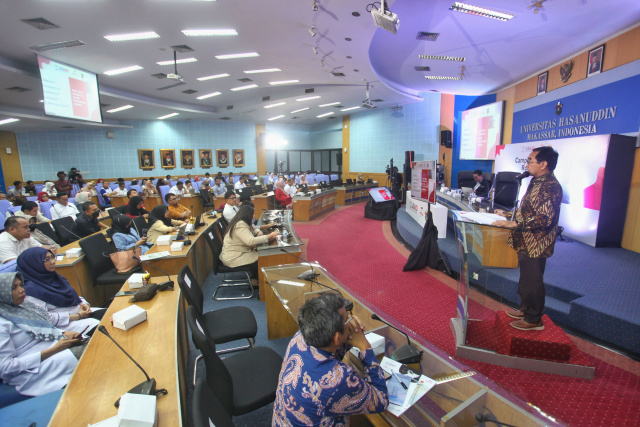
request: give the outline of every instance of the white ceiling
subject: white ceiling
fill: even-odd
[[[360,105],[365,96],[365,81],[372,82],[371,99],[378,99],[377,108],[419,101],[420,92],[430,91],[474,95],[494,92],[535,73],[606,38],[640,22],[640,0],[547,0],[537,15],[529,7],[533,0],[480,0],[472,4],[516,15],[506,22],[450,11],[453,0],[396,0],[389,8],[401,18],[397,36],[374,27],[367,1],[343,0],[318,0],[319,11],[312,11],[312,0],[220,0],[216,2],[188,0],[90,0],[7,0],[0,2],[0,120],[13,116],[22,120],[0,128],[12,131],[91,127],[95,125],[44,117],[41,100],[42,96],[35,53],[29,46],[81,39],[87,45],[45,52],[44,56],[98,73],[100,88],[105,126],[111,129],[127,121],[151,120],[173,112],[181,113],[173,119],[266,121],[273,116],[286,115],[274,123],[314,125],[325,119],[316,116],[333,110],[335,118],[348,114],[333,106],[319,108],[320,104],[340,102],[341,109]],[[191,53],[178,53],[178,59],[194,56],[199,62],[178,65],[178,72],[184,76],[185,85],[161,91],[156,90],[174,81],[150,76],[156,73],[173,73],[173,67],[156,65],[157,61],[173,60],[172,46],[185,44],[195,50]],[[181,29],[237,29],[238,37],[186,37]],[[154,30],[161,38],[112,43],[103,36]],[[20,20],[44,17],[61,28],[40,31]],[[465,56],[465,63],[421,60],[419,54]],[[467,67],[463,81],[436,81],[424,79],[424,75],[460,75],[460,65]],[[218,60],[215,55],[258,51],[258,58]],[[115,76],[103,75],[105,71],[138,64],[145,69]],[[229,89],[247,84],[237,79],[250,78],[260,87],[234,93]],[[437,42],[416,40],[417,31],[439,32]],[[242,71],[276,67],[282,72],[247,75]],[[200,82],[195,78],[228,72],[230,77]],[[269,81],[299,79],[298,85],[270,86]],[[320,99],[296,102],[310,88]],[[130,103],[134,108],[113,114],[104,111]],[[195,97],[220,90],[222,95],[199,101]],[[5,90],[15,85],[31,89],[23,94]],[[286,105],[266,110],[263,106],[283,100]],[[431,72],[415,72],[414,66],[431,66]],[[313,24],[318,34],[313,38],[308,30]],[[302,107],[312,107],[305,112],[290,114]],[[332,77],[331,71],[345,73],[344,77]],[[193,94],[182,93],[189,89],[198,91]]]

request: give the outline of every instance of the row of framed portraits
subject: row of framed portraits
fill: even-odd
[[[589,51],[588,57],[587,72],[586,77],[590,77],[594,75],[599,74],[602,72],[605,45],[603,44]],[[537,95],[541,95],[547,92],[548,75],[548,71],[538,75]]]
[[[180,168],[190,169],[198,166],[202,168],[209,168],[213,166],[213,150],[209,149],[200,149],[196,158],[194,149],[180,149]],[[216,149],[216,167],[223,168],[230,166],[230,162],[235,167],[245,167],[244,149],[233,149],[230,161],[229,149]],[[144,170],[152,170],[156,168],[155,149],[138,149],[139,167]],[[172,169],[177,167],[176,149],[160,149],[160,166],[164,169]]]

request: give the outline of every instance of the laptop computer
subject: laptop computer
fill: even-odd
[[[463,198],[468,199],[470,194],[473,192],[473,188],[469,187],[463,187],[461,188],[463,193]]]

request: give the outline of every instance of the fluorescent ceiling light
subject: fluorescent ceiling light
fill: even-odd
[[[332,102],[334,103],[330,103],[319,105],[319,107],[325,107],[329,106],[336,105],[340,104],[340,102]]]
[[[348,111],[354,110],[362,107],[359,106],[354,106],[356,107],[352,107],[339,110],[343,112]]]
[[[197,78],[198,81],[203,81],[220,78],[231,76],[227,73],[222,73],[224,74],[220,74],[203,77]]]
[[[508,21],[515,16],[512,14],[505,13],[467,4],[459,2],[455,2],[450,8],[450,10],[457,11],[462,13],[466,13],[483,17],[495,19],[504,21]]]
[[[287,103],[285,102],[278,102],[280,103],[276,103],[264,106],[265,109],[273,108],[274,107],[284,105]]]
[[[220,55],[214,56],[218,59],[233,59],[242,58],[255,57],[259,56],[259,54],[255,52],[250,52],[252,53],[229,54],[224,55]]]
[[[165,119],[179,115],[179,113],[173,113],[163,116],[157,118],[158,120],[162,120]]]
[[[234,36],[239,35],[235,29],[201,29],[199,30],[182,30],[182,33],[187,36]]]
[[[221,92],[214,92],[212,93],[211,93],[197,97],[198,100],[206,99],[212,97],[217,96],[221,94]]]
[[[146,39],[159,38],[160,37],[156,32],[150,31],[152,32],[145,32],[125,34],[115,35],[109,35],[103,37],[110,41],[122,41],[139,40]]]
[[[426,79],[433,80],[462,80],[462,77],[460,76],[425,76]]]
[[[300,102],[308,100],[318,99],[322,97],[320,96],[309,96],[311,97],[307,97],[296,99],[296,101]]]
[[[279,119],[285,117],[285,115],[278,115],[280,116],[273,117],[268,119],[268,121],[271,121]]]
[[[292,111],[291,114],[292,114],[308,110],[310,109],[310,107],[306,107],[304,108]]]
[[[453,61],[464,62],[466,58],[464,57],[445,56],[435,55],[419,55],[420,60],[421,59],[442,60],[449,61]]]
[[[248,89],[258,87],[258,85],[256,84],[250,84],[252,85],[240,86],[242,87],[231,88],[231,91],[239,91]]]
[[[126,105],[124,106],[109,110],[107,110],[107,113],[113,113],[129,109],[134,107],[131,105]]]
[[[332,112],[328,112],[330,113],[326,113],[319,115],[315,116],[318,118],[320,118],[331,115],[334,113]]]
[[[0,120],[0,125],[2,125],[10,123],[19,121],[19,119],[15,118],[10,118],[8,119]]]
[[[175,63],[180,64],[195,62],[197,62],[197,59],[192,57],[193,58],[178,59],[180,60],[175,61]],[[173,65],[174,63],[173,59],[168,61],[162,61],[156,63],[159,65]]]
[[[299,83],[299,80],[282,80],[284,81],[279,81],[269,82],[270,85],[281,85],[295,83]]]
[[[282,71],[278,68],[271,68],[267,69],[263,69],[253,70],[242,71],[246,74],[268,73],[271,72],[277,72]]]
[[[115,75],[138,70],[142,69],[144,68],[138,65],[133,65],[135,66],[126,67],[124,68],[107,71],[104,72],[105,75]]]

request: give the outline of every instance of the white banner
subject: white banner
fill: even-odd
[[[435,204],[436,178],[436,161],[421,161],[419,162],[413,162],[411,165],[412,170],[411,197]]]

